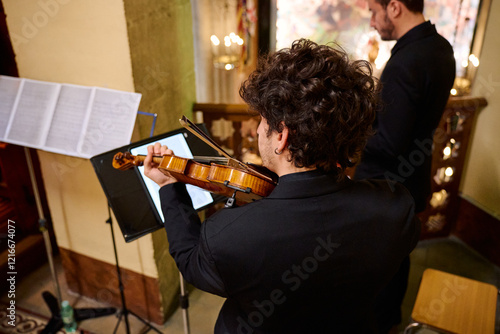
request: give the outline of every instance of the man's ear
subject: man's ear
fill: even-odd
[[[283,121],[282,123],[282,127],[283,127],[281,132],[277,134],[278,148],[277,146],[279,152],[285,149],[288,145],[288,140],[289,130],[284,123]]]
[[[403,8],[402,9],[403,4],[400,1],[396,0],[391,0],[387,6],[386,11],[388,16],[391,20],[397,18],[401,16]]]

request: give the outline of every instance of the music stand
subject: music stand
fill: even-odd
[[[51,318],[40,334],[52,334],[58,332],[63,326],[63,321],[60,312],[60,307],[62,300],[58,279],[53,260],[51,243],[41,202],[40,196],[38,190],[38,186],[29,149],[24,147],[28,167],[38,213],[39,217],[39,226],[43,236],[45,247],[57,298],[48,291],[44,291],[42,295],[51,313]],[[77,322],[89,319],[110,315],[116,313],[116,308],[86,308],[74,309],[74,315]]]
[[[113,211],[115,219],[126,242],[130,242],[159,229],[164,229],[164,222],[152,196],[153,191],[157,196],[157,190],[150,189],[138,168],[126,170],[118,170],[111,165],[116,153],[130,151],[141,150],[155,142],[168,142],[168,146],[174,145],[186,146],[194,156],[212,156],[217,155],[216,151],[186,129],[182,128],[132,143],[100,154],[90,159],[101,185],[108,200],[108,205]],[[179,272],[180,282],[180,294],[179,299],[183,314],[184,326],[184,333],[189,334],[188,314],[187,310],[189,302],[182,275]],[[206,202],[198,200],[195,210],[202,210],[225,199],[225,196],[210,194],[210,200]],[[202,123],[200,124],[202,131],[209,132]],[[198,198],[205,198],[198,193]],[[199,187],[197,191],[202,191]],[[180,143],[186,141],[181,145]]]

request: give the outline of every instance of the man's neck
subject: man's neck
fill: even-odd
[[[315,167],[297,167],[291,162],[284,162],[286,163],[279,164],[275,166],[275,168],[274,172],[280,177],[285,175],[290,174],[309,171],[314,170],[317,168]]]
[[[273,155],[271,159],[264,164],[265,167],[272,171],[280,177],[289,174],[304,172],[316,169],[316,167],[297,167],[294,163],[291,158],[290,152],[286,149],[279,155]]]
[[[402,16],[399,20],[398,24],[395,24],[396,41],[397,40],[398,40],[403,36],[409,31],[415,27],[425,22],[425,19],[422,13],[417,13],[407,12],[406,15]]]
[[[277,175],[280,177],[285,175],[297,173],[309,171],[315,170],[317,168],[294,168],[296,169],[291,169],[283,173]]]

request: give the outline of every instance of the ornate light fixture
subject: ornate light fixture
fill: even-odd
[[[241,52],[241,48],[244,43],[243,39],[241,38],[233,32],[228,33],[230,34],[224,37],[224,44],[222,45],[219,39],[215,34],[210,37],[212,44],[213,62],[215,67],[221,69],[230,70],[234,69],[238,66],[240,59]]]
[[[234,32],[236,25],[236,12],[232,17],[230,14],[228,1],[225,1],[222,19],[223,19],[223,33],[220,35],[225,35],[222,39],[213,33],[210,38],[212,46],[213,64],[218,69],[232,70],[238,67],[241,57],[244,40]],[[232,19],[234,16],[234,23]]]

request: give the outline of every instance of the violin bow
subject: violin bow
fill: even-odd
[[[228,165],[232,167],[239,167],[256,174],[261,177],[266,178],[272,180],[272,178],[267,175],[261,173],[251,166],[237,160],[232,157],[214,141],[200,129],[184,115],[179,120],[180,124],[189,131],[208,145],[214,149],[222,155],[228,159]]]
[[[222,155],[228,159],[234,159],[214,141],[200,129],[192,122],[185,116],[183,115],[181,119],[179,119],[179,121],[184,128],[185,128],[189,131],[214,149]]]

